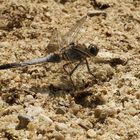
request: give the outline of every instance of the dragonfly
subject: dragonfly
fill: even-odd
[[[83,24],[84,24],[88,17],[99,16],[99,15],[103,15],[107,14],[101,11],[97,11],[99,12],[90,12],[78,20],[76,22],[69,30],[68,32],[61,36],[60,35],[58,31],[53,33],[50,40],[48,45],[47,48],[49,50],[49,54],[47,56],[34,59],[21,62],[11,63],[4,64],[0,65],[0,70],[10,69],[11,68],[24,67],[29,65],[33,65],[43,63],[49,62],[52,63],[59,63],[63,61],[67,62],[63,65],[63,67],[64,71],[68,74],[73,85],[74,86],[75,86],[73,81],[72,79],[72,75],[79,66],[83,63],[85,63],[87,67],[88,72],[92,75],[93,75],[89,67],[88,61],[87,58],[91,57],[95,57],[98,53],[99,52],[99,48],[94,44],[90,44],[87,46],[84,44],[77,43],[75,40]],[[70,65],[76,63],[75,67],[69,72],[66,68]]]

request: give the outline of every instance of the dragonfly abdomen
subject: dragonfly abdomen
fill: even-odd
[[[23,62],[15,63],[11,63],[0,65],[0,70],[13,68],[20,67],[24,67],[25,66],[38,64],[47,62],[58,63],[62,61],[60,60],[62,60],[60,55],[58,54],[52,53],[48,55],[45,57],[43,57],[35,59],[30,60]]]

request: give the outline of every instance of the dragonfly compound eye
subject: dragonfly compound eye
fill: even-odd
[[[90,53],[95,56],[98,54],[99,50],[95,44],[90,44],[88,47]]]

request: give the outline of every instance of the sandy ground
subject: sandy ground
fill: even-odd
[[[94,58],[89,59],[90,67],[94,77],[88,74],[85,64],[80,66],[73,75],[73,79],[76,86],[76,91],[73,87],[69,78],[63,69],[64,62],[57,64],[44,64],[15,69],[3,70],[0,71],[0,140],[47,140],[51,139],[56,140],[104,140],[140,140],[140,0],[96,0],[31,0],[0,0],[0,64],[18,62],[43,56],[48,54],[47,46],[51,36],[52,30],[56,28],[63,34],[79,19],[90,11],[101,10],[107,13],[106,17],[99,16],[88,18],[83,27],[78,40],[81,43],[96,43],[100,51],[97,58],[107,59],[109,63],[97,63]]]

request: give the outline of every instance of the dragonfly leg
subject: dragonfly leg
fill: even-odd
[[[86,64],[87,68],[87,69],[90,75],[91,74],[93,76],[95,75],[91,72],[87,59],[85,59]]]
[[[73,63],[71,62],[69,63],[67,63],[63,65],[63,68],[64,70],[69,76],[73,86],[75,89],[75,87],[74,83],[70,74],[66,69],[67,66]]]
[[[72,76],[72,75],[76,69],[80,66],[83,61],[80,61],[73,69],[70,73],[70,76]]]
[[[72,79],[72,75],[74,72],[78,67],[78,65],[79,67],[82,62],[81,60],[73,69],[70,73],[66,70],[66,67],[71,64],[72,64],[72,62],[68,63],[67,62],[64,66],[63,64],[63,68],[69,76],[72,83],[74,87],[75,87],[74,83]]]

